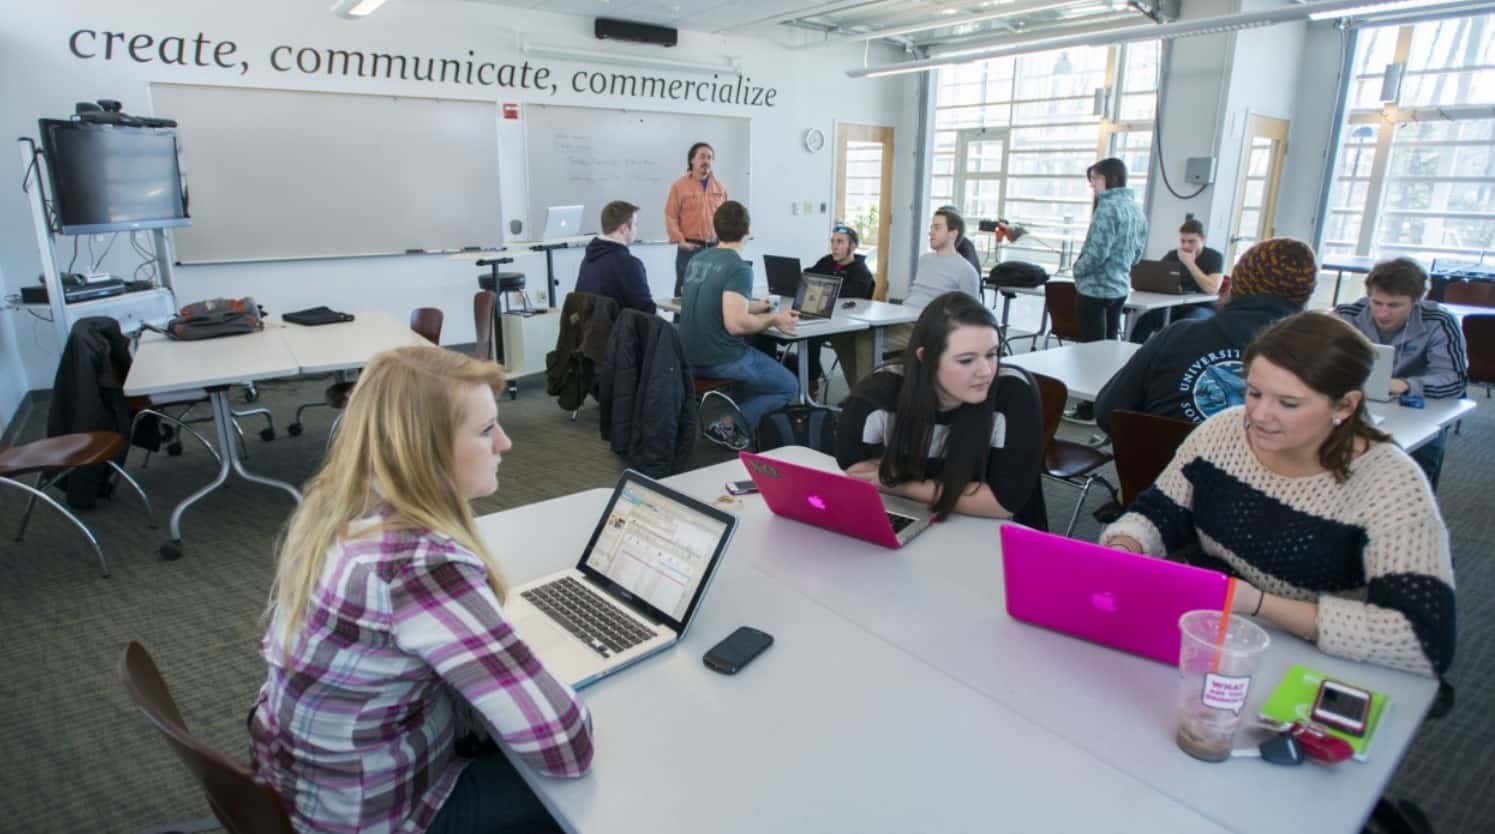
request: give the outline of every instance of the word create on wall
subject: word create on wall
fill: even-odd
[[[307,76],[425,82],[435,84],[533,90],[555,96],[560,90],[550,67],[525,61],[517,64],[485,61],[472,49],[462,58],[441,57],[281,44],[271,47],[265,57],[272,71]],[[142,64],[238,70],[239,76],[250,72],[250,61],[236,56],[240,48],[234,40],[208,38],[202,31],[192,35],[154,35],[79,28],[68,35],[68,52],[78,60],[127,61]],[[583,69],[571,73],[568,86],[571,94],[684,101],[773,108],[778,89],[753,84],[750,76],[724,81],[714,74],[711,81],[672,79],[652,75]]]

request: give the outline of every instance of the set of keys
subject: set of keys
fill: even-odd
[[[1273,735],[1254,748],[1249,747],[1232,750],[1232,758],[1260,758],[1269,763],[1280,765],[1295,766],[1309,760],[1326,765],[1334,765],[1351,757],[1354,751],[1349,743],[1330,734],[1318,725],[1305,721],[1280,722],[1259,718],[1254,722],[1253,727],[1270,731]]]

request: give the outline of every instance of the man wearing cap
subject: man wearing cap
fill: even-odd
[[[1243,403],[1245,386],[1241,352],[1266,325],[1303,310],[1317,284],[1316,254],[1307,244],[1293,238],[1274,238],[1257,243],[1243,255],[1231,273],[1230,298],[1213,318],[1175,321],[1146,342],[1100,391],[1094,404],[1098,427],[1109,432],[1109,418],[1114,409],[1127,409],[1199,423],[1221,410]]]
[[[855,253],[860,241],[856,229],[844,224],[837,224],[833,229],[831,240],[831,252],[805,271],[842,278],[840,299],[872,299],[875,287],[875,278],[867,266],[865,256]],[[818,396],[818,381],[821,376],[820,348],[828,338],[840,361],[848,386],[854,386],[861,374],[871,370],[871,340],[857,341],[855,332],[807,340],[803,343],[808,352],[812,400]]]

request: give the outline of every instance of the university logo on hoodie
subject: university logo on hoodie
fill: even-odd
[[[1244,371],[1240,350],[1236,348],[1224,348],[1201,355],[1189,365],[1180,378],[1179,388],[1186,396],[1181,408],[1187,418],[1195,422],[1202,422],[1220,411],[1244,403],[1245,385]]]

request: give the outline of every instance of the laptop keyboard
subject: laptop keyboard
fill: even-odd
[[[916,519],[908,516],[887,512],[886,514],[895,534],[899,533],[906,528],[915,522]]]
[[[523,597],[603,657],[610,657],[651,639],[656,634],[624,614],[598,594],[569,575],[521,593]]]

